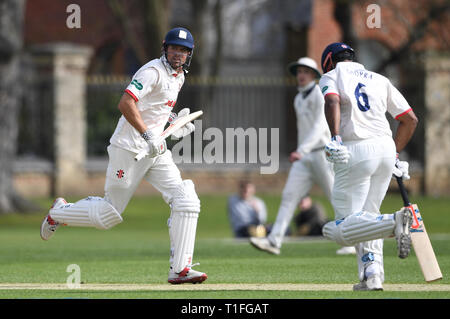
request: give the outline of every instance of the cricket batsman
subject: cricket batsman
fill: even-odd
[[[363,65],[354,61],[355,53],[349,45],[342,43],[332,43],[326,47],[322,54],[321,65],[324,73],[319,84],[325,99],[325,115],[332,138],[325,147],[326,158],[334,164],[335,179],[332,194],[332,203],[335,214],[335,220],[324,225],[323,230],[324,236],[344,246],[355,245],[357,254],[359,283],[353,286],[353,290],[382,290],[384,279],[383,252],[383,238],[396,236],[398,256],[405,259],[409,254],[411,245],[410,227],[412,223],[412,213],[406,208],[392,214],[380,214],[380,206],[386,194],[392,175],[405,179],[409,179],[407,162],[399,160],[398,155],[405,147],[414,133],[418,120],[409,104],[402,95],[387,78],[377,73],[366,70]],[[388,111],[399,123],[394,138],[385,114]]]
[[[176,120],[177,114],[172,112],[192,58],[194,46],[194,38],[187,29],[179,27],[171,30],[167,33],[163,42],[161,57],[150,61],[141,67],[134,75],[119,102],[118,107],[122,115],[112,136],[108,148],[109,161],[106,174],[104,198],[90,196],[74,203],[68,203],[62,198],[57,198],[42,223],[40,232],[42,240],[48,240],[60,226],[71,226],[94,227],[101,229],[108,229],[122,222],[122,213],[143,178],[155,187],[161,194],[171,210],[168,224],[171,248],[168,282],[172,284],[191,283],[200,283],[207,279],[207,275],[193,269],[193,257],[197,222],[200,211],[200,201],[191,180],[182,180],[180,173],[165,142],[158,139],[168,121]],[[171,134],[175,138],[180,138],[193,132],[195,127],[191,122]],[[135,161],[134,157],[144,149],[149,154],[139,161]],[[179,111],[178,116],[190,114],[188,108]]]

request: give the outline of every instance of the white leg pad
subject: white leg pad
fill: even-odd
[[[172,200],[170,204],[172,212],[168,222],[169,232],[171,244],[171,254],[170,263],[173,270],[177,273],[181,272],[185,267],[192,264],[197,224],[200,210],[200,201],[195,191],[194,183],[190,180],[184,180],[173,196]]]
[[[172,200],[170,204],[172,212],[189,212],[200,213],[200,201],[196,193],[194,185],[191,180],[184,180],[180,185],[173,195]]]
[[[343,246],[353,246],[359,243],[372,240],[389,237],[394,234],[395,222],[393,214],[377,214],[366,212],[361,212],[352,214],[343,219],[332,221],[325,224],[322,230],[324,236],[329,239],[334,241]]]
[[[378,274],[382,282],[384,282],[384,274],[383,251],[383,239],[378,239],[376,240],[363,242],[356,245],[356,252],[358,264],[358,272],[359,280],[362,281],[366,279],[370,276],[374,274]]]
[[[63,223],[70,226],[93,227],[100,229],[108,229],[118,224],[124,220],[114,207],[102,198],[100,197],[88,197],[75,203],[64,205],[58,208],[50,209],[50,216],[59,223]]]
[[[197,224],[199,214],[190,212],[186,213],[176,213],[172,212],[171,216],[168,222],[170,238],[171,240],[171,254],[170,263],[173,270],[177,273],[181,272],[185,267],[191,265],[193,257]]]

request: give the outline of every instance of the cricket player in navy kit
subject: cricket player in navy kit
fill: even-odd
[[[382,290],[384,279],[383,252],[383,238],[396,236],[398,253],[399,258],[406,258],[410,252],[411,240],[409,229],[412,222],[411,212],[406,208],[392,214],[380,214],[379,210],[386,193],[393,174],[404,179],[409,179],[407,162],[399,160],[398,155],[404,148],[414,133],[418,120],[409,104],[387,78],[377,73],[366,70],[363,65],[354,61],[354,50],[345,43],[333,43],[326,47],[322,55],[321,64],[324,73],[319,84],[325,99],[325,114],[331,135],[331,141],[327,143],[325,150],[327,159],[334,164],[335,180],[332,192],[332,203],[335,213],[335,220],[324,225],[323,230],[324,236],[344,246],[355,245],[357,254],[359,283],[353,286],[353,290]],[[399,123],[394,138],[385,114],[387,110]]]
[[[163,44],[161,57],[150,61],[139,69],[134,75],[131,82],[125,90],[118,107],[122,114],[108,147],[109,161],[106,176],[105,197],[90,196],[75,203],[68,203],[62,198],[57,198],[41,226],[41,238],[47,241],[61,225],[93,227],[100,229],[108,229],[123,221],[122,214],[138,185],[143,178],[161,192],[163,198],[170,207],[171,211],[168,223],[171,246],[170,266],[168,282],[173,284],[202,282],[207,279],[207,275],[193,269],[193,255],[197,222],[200,210],[200,201],[191,180],[182,180],[180,173],[165,142],[160,142],[158,138],[162,133],[167,122],[176,119],[177,114],[172,111],[184,81],[184,74],[192,57],[194,46],[194,40],[190,32],[184,28],[174,28],[166,34]],[[171,134],[176,138],[180,138],[193,132],[195,128],[191,122]],[[135,161],[135,156],[145,150],[148,155],[139,161]],[[178,116],[190,114],[186,107],[179,112]]]

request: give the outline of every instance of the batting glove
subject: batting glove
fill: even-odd
[[[399,159],[399,155],[400,154],[396,153],[396,157],[393,173],[394,176],[402,178],[404,180],[408,180],[410,179],[409,172],[409,163],[405,161],[400,161]]]
[[[192,133],[195,129],[195,127],[193,123],[190,122],[185,125],[170,135],[172,140],[177,140]],[[190,113],[190,109],[188,108],[183,108],[178,114],[172,113],[171,112],[171,116],[169,118],[169,123],[172,124],[177,120],[177,118],[188,115]]]
[[[325,146],[325,150],[326,158],[328,161],[336,164],[344,164],[348,163],[348,158],[349,160],[350,155],[345,145],[343,145],[341,137],[339,135],[335,135],[337,136],[332,137],[331,142],[330,142]]]
[[[158,143],[158,139],[153,134],[150,130],[148,130],[142,134],[141,135],[148,144],[149,148],[148,152],[150,157],[155,157],[159,155],[162,155],[167,149],[167,145],[165,140],[162,140],[164,141]]]

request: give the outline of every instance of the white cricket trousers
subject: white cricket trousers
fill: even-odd
[[[333,178],[332,164],[326,160],[324,150],[312,152],[292,164],[282,195],[281,203],[277,215],[276,220],[268,237],[269,241],[280,249],[286,232],[292,219],[297,206],[301,199],[306,196],[315,182],[319,186],[330,200],[334,176]]]
[[[118,212],[122,214],[134,193],[141,182],[144,179],[156,188],[162,195],[166,203],[170,203],[173,196],[182,182],[180,171],[173,161],[170,150],[168,150],[163,154],[154,158],[146,157],[136,162],[134,159],[135,153],[110,145],[107,149],[109,156],[109,162],[106,175],[105,190],[105,200],[115,207]]]
[[[334,164],[335,177],[331,200],[335,213],[335,220],[344,218],[353,213],[366,212],[374,214],[380,214],[380,207],[388,189],[392,175],[393,168],[395,164],[396,149],[393,139],[389,136],[385,136],[364,140],[344,143],[350,154],[349,162],[346,164]],[[364,267],[366,258],[369,254],[380,267],[380,275],[384,282],[383,253],[383,238],[375,240],[362,242],[355,246],[357,253],[359,280],[364,280]],[[362,220],[361,228],[364,228],[364,221]]]
[[[200,202],[195,192],[194,185],[191,180],[182,180],[180,172],[174,162],[170,151],[168,150],[163,154],[154,158],[146,157],[137,162],[133,159],[136,154],[110,145],[108,149],[110,160],[107,170],[105,189],[105,198],[121,215],[143,178],[156,188],[162,195],[164,200],[171,208],[171,213],[167,223],[169,230],[170,243],[171,247],[170,259],[171,271],[179,273],[187,266],[191,266],[194,251],[197,222],[200,210]]]

